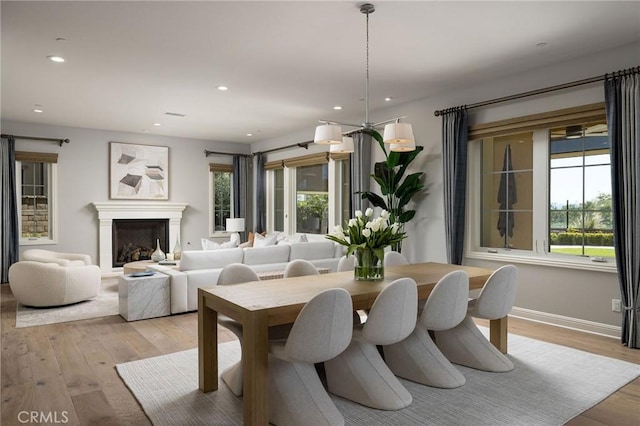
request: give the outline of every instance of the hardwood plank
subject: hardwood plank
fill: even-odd
[[[25,411],[30,411],[36,409],[35,398],[35,388],[34,383],[30,382],[5,386],[3,381],[1,408],[0,424],[5,425],[10,425],[19,424],[18,417],[20,412]],[[5,368],[3,363],[2,368]]]
[[[76,412],[80,424],[89,425],[119,425],[120,423],[114,411],[106,397],[102,391],[96,391],[73,396],[72,399]]]

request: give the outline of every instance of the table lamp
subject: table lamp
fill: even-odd
[[[241,234],[245,232],[245,218],[226,218],[226,232],[233,232],[238,233],[238,238],[241,243],[242,241]]]

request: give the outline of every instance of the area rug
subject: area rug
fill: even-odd
[[[58,323],[95,318],[119,314],[118,297],[118,282],[117,278],[103,278],[101,282],[101,287],[97,297],[93,299],[66,306],[47,308],[37,308],[27,307],[17,302],[16,315],[16,328],[27,327]]]
[[[407,408],[397,411],[374,410],[337,397],[331,397],[349,425],[469,425],[506,426],[561,425],[599,402],[640,375],[640,366],[629,363],[515,335],[509,335],[509,354],[516,367],[509,373],[488,373],[459,366],[467,381],[461,388],[447,390],[432,388],[403,380],[402,382],[413,396],[413,403]],[[154,425],[242,425],[242,399],[234,396],[221,380],[218,391],[204,394],[198,390],[198,372],[197,349],[116,365],[118,373],[133,393]],[[220,371],[240,358],[240,348],[237,341],[219,344],[219,359]]]

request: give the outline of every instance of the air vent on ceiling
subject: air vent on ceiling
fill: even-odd
[[[165,112],[165,116],[166,115],[177,117],[181,117],[182,118],[187,116],[184,114],[172,112]]]

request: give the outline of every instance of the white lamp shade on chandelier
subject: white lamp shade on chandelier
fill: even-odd
[[[393,151],[411,151],[415,150],[415,139],[413,133],[411,124],[407,123],[400,123],[399,119],[404,117],[384,121],[377,123],[373,123],[369,121],[369,15],[375,11],[374,5],[369,3],[365,3],[358,6],[361,13],[366,15],[366,61],[365,120],[364,124],[360,126],[327,120],[320,121],[325,124],[317,126],[315,132],[314,143],[319,144],[331,144],[330,152],[354,152],[353,141],[346,141],[342,136],[342,130],[339,124],[343,124],[352,127],[359,127],[365,132],[370,133],[379,126],[385,123],[390,123],[385,126],[383,140],[387,144],[391,144],[390,149]],[[394,120],[394,124],[389,122]]]
[[[342,139],[342,130],[339,125],[331,124],[324,124],[316,127],[315,135],[314,139],[314,143],[321,144],[341,144],[343,140]]]
[[[410,144],[415,141],[411,124],[405,123],[396,122],[394,123],[390,123],[385,126],[383,139],[384,143],[393,144]]]
[[[243,218],[227,218],[226,221],[226,231],[229,232],[244,232],[245,230],[245,219]]]
[[[334,144],[330,145],[330,152],[335,153],[354,153],[354,143],[352,137],[344,136],[342,139],[342,143],[338,144]]]

